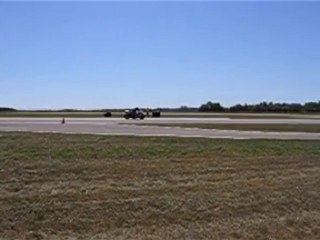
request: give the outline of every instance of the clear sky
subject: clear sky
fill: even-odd
[[[60,2],[56,3],[40,2],[0,2],[0,106],[8,106],[23,109],[99,108],[126,107],[178,107],[182,105],[197,106],[209,100],[218,101],[227,106],[238,103],[256,103],[261,101],[300,102],[320,100],[320,2],[119,2]]]

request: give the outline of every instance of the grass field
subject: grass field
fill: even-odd
[[[175,123],[163,124],[159,123],[155,124],[149,123],[139,123],[139,125],[150,125],[175,127],[189,128],[212,129],[228,130],[251,131],[265,131],[288,132],[309,132],[320,133],[320,124],[223,124],[207,123],[209,124],[203,123]]]
[[[320,141],[217,140],[144,137],[109,137],[82,135],[0,133],[0,239],[69,239],[73,238],[86,239],[320,239]]]
[[[296,114],[274,113],[214,113],[192,112],[188,113],[174,112],[162,112],[161,115],[163,117],[174,117],[183,118],[187,117],[212,118],[233,118],[237,119],[250,118],[263,118],[276,119],[283,118],[288,119],[286,118],[315,119],[320,119],[320,114]],[[0,117],[79,117],[77,118],[85,117],[92,118],[103,117],[104,112],[34,112],[22,111],[24,112],[18,111],[20,112],[0,112]],[[112,117],[123,117],[123,112],[112,112]]]

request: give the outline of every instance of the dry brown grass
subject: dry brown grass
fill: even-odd
[[[123,137],[106,137],[83,135],[2,133],[0,139],[0,239],[320,239],[320,141],[253,141],[163,138]]]

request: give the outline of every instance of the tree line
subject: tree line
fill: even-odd
[[[267,102],[263,102],[256,104],[237,104],[230,107],[226,107],[222,106],[219,102],[213,102],[209,101],[203,104],[199,107],[194,107],[182,106],[178,108],[166,108],[148,109],[151,110],[159,110],[165,112],[245,112],[260,113],[264,112],[277,113],[301,113],[305,112],[312,113],[320,113],[320,101],[316,102],[307,102],[303,104],[299,103],[281,103]],[[61,110],[35,110],[31,112],[96,112],[104,112],[108,111],[117,112],[125,110],[123,109],[102,109],[88,110],[66,109]],[[24,110],[17,110],[13,108],[5,107],[0,107],[0,112],[5,112],[22,111]]]
[[[16,109],[7,107],[0,107],[0,112],[9,112],[18,111]]]
[[[299,103],[281,103],[267,102],[263,102],[256,104],[237,104],[233,106],[229,107],[224,107],[218,102],[212,102],[210,101],[202,105],[198,108],[200,112],[250,112],[257,113],[261,112],[284,113],[301,113],[305,112],[314,113],[320,113],[320,101],[316,102],[307,102],[303,104]]]

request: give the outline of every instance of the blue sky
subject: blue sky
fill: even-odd
[[[182,105],[197,106],[209,100],[218,101],[227,106],[238,103],[256,103],[261,101],[300,102],[320,100],[320,2],[144,2],[58,2],[54,3],[42,2],[0,2],[0,106],[10,106],[22,109],[36,109],[132,107],[136,106],[147,107],[173,107]]]

